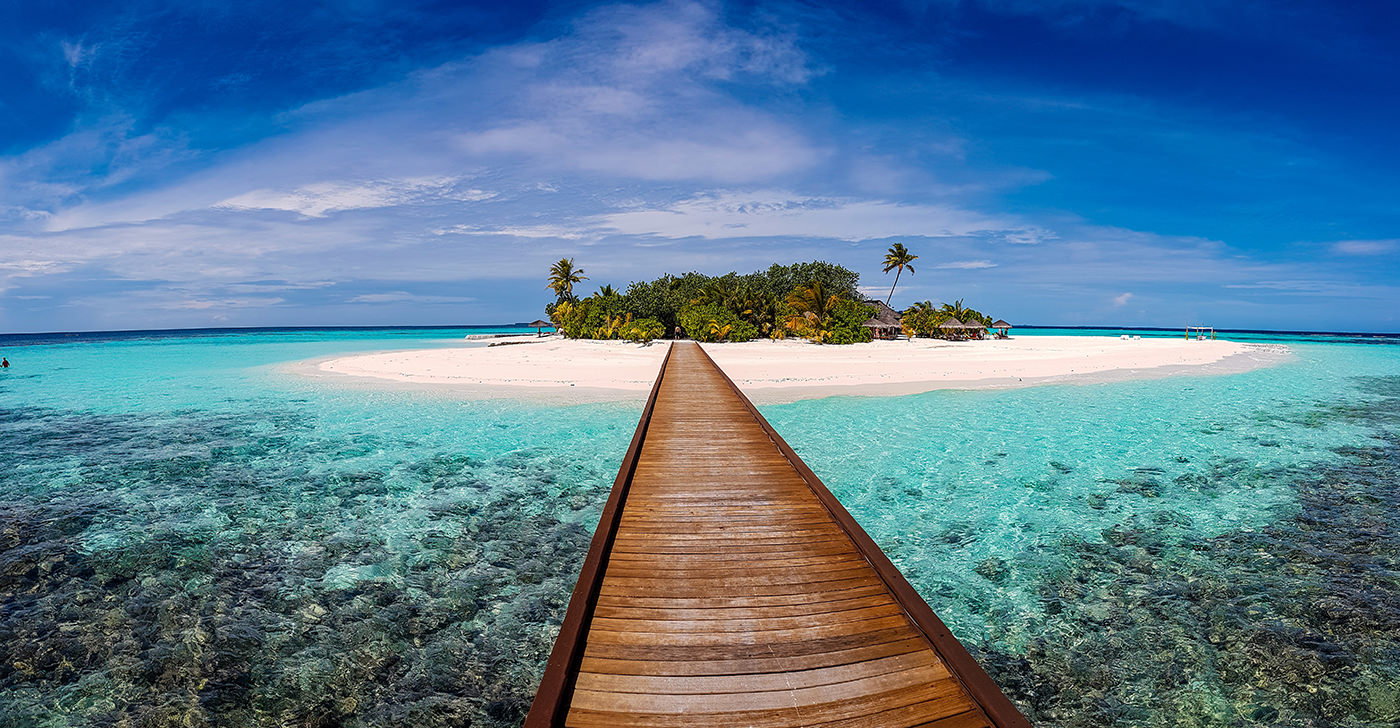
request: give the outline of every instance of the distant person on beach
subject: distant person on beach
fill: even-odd
[[[0,368],[9,368],[10,364],[7,358],[0,357]]]
[[[674,329],[674,340],[678,340],[682,338],[682,329],[677,325]]]

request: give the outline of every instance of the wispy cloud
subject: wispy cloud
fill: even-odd
[[[853,241],[902,236],[946,237],[994,233],[1021,233],[1024,228],[1015,218],[991,216],[972,210],[944,204],[902,204],[888,201],[804,196],[780,191],[743,193],[725,191],[693,197],[663,206],[598,215],[588,220],[595,228],[617,234],[674,238],[707,238],[809,237]]]
[[[1134,294],[1130,292],[1125,292],[1113,298],[1113,304],[1120,307],[1126,305],[1130,300],[1134,298]]]
[[[169,302],[161,306],[165,308],[180,310],[198,310],[248,308],[261,308],[284,303],[286,299],[277,297],[244,297],[240,298],[193,298]]]
[[[455,235],[499,236],[530,239],[595,240],[599,237],[598,231],[580,227],[572,227],[565,225],[511,225],[498,227],[462,225],[457,225],[450,228],[444,228],[432,231],[437,235]]]
[[[996,264],[987,260],[970,260],[966,261],[954,261],[935,264],[937,269],[965,270],[983,269],[996,267]]]
[[[430,295],[416,294],[405,291],[393,291],[389,292],[359,295],[348,299],[347,303],[360,304],[417,303],[424,304],[455,304],[475,302],[477,299],[473,297]]]
[[[1339,241],[1331,244],[1330,248],[1333,253],[1344,255],[1359,256],[1371,256],[1388,254],[1400,250],[1400,239],[1374,239],[1370,240],[1353,240]]]
[[[431,200],[483,201],[496,197],[495,193],[477,189],[456,189],[457,177],[435,177],[359,182],[324,182],[301,186],[291,190],[257,189],[216,203],[213,207],[232,210],[283,210],[314,218],[341,211],[390,207]]]

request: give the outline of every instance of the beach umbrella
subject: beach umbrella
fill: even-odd
[[[999,319],[994,322],[990,328],[999,329],[1009,329],[1013,326],[1004,320]]]
[[[949,318],[940,325],[941,328],[962,328],[964,323],[955,318]]]
[[[526,325],[529,327],[537,328],[537,337],[542,336],[542,328],[547,327],[553,328],[553,324],[550,322],[542,320],[536,320]]]

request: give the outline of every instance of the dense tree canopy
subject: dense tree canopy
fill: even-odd
[[[875,310],[861,303],[857,292],[858,274],[839,265],[821,261],[771,266],[766,270],[745,274],[733,272],[717,277],[693,272],[678,276],[667,274],[649,281],[634,281],[620,294],[610,285],[603,285],[597,293],[580,300],[572,295],[572,284],[557,285],[575,271],[572,260],[562,261],[551,270],[551,286],[560,297],[545,310],[564,336],[582,338],[647,340],[640,334],[673,336],[678,326],[684,335],[702,341],[745,341],[761,337],[776,339],[794,335],[825,343],[850,343],[869,340],[869,331],[861,325]],[[818,294],[822,300],[816,310],[795,308],[793,303]],[[557,270],[567,261],[565,271]]]

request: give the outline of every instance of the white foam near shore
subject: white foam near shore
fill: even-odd
[[[850,346],[821,346],[798,340],[703,345],[712,357],[746,393],[760,401],[781,401],[838,394],[867,395],[907,394],[937,389],[1019,386],[1058,381],[1092,381],[1167,376],[1182,373],[1220,373],[1252,369],[1279,360],[1286,352],[1223,340],[1208,341],[1159,338],[1126,340],[1115,337],[1029,336],[1000,340],[950,342],[938,340],[882,341]],[[465,396],[571,396],[575,399],[613,399],[643,396],[651,387],[669,342],[656,342],[648,346],[618,341],[580,341],[526,336],[499,340],[495,346],[476,344],[459,347],[360,354],[307,363],[297,371],[362,383],[422,387],[460,392]]]

